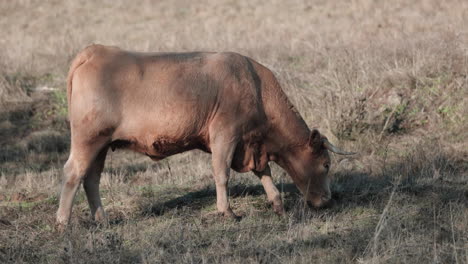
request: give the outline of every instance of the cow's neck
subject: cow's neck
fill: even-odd
[[[285,170],[297,185],[303,185],[303,170],[304,166],[298,152],[304,144],[308,144],[310,130],[301,116],[287,98],[284,98],[282,103],[277,103],[275,108],[271,107],[266,108],[270,125],[270,129],[267,136],[266,145],[266,149],[270,160],[273,160]]]
[[[265,109],[270,125],[270,130],[267,137],[267,151],[273,153],[281,155],[289,152],[296,147],[307,144],[310,133],[310,130],[305,122],[295,108],[281,90],[282,96],[277,96],[273,98],[276,102],[267,102]]]

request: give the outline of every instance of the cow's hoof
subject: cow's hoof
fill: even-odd
[[[285,212],[284,208],[282,204],[273,204],[273,211],[279,216],[285,216]]]
[[[97,226],[101,228],[105,228],[109,227],[109,220],[107,214],[102,211],[97,211],[94,217],[94,221],[97,225]]]
[[[223,217],[225,219],[230,219],[238,221],[242,218],[241,217],[236,215],[237,214],[234,214],[232,210],[230,210],[223,212],[219,212],[219,215]]]
[[[274,212],[279,216],[284,216],[285,214],[284,206],[282,201],[280,197],[279,196],[277,197],[271,201],[270,200],[270,204],[272,207]]]
[[[63,234],[67,229],[68,227],[68,225],[64,223],[57,222],[55,225],[55,230],[58,232]]]

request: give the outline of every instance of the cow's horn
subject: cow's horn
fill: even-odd
[[[347,152],[342,150],[338,148],[332,144],[326,139],[324,139],[324,144],[325,148],[337,154],[344,155],[352,155],[357,154],[354,152]]]

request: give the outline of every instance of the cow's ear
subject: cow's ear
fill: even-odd
[[[310,147],[311,147],[313,151],[318,151],[322,148],[323,142],[322,137],[319,131],[315,129],[313,129],[309,137],[309,141],[308,143]]]

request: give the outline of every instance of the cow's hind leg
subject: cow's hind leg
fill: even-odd
[[[90,207],[92,219],[105,224],[107,223],[107,218],[104,210],[102,204],[99,192],[99,189],[101,174],[104,167],[105,160],[107,153],[108,149],[106,146],[97,156],[92,164],[85,177],[83,186],[86,193],[87,199]]]
[[[274,212],[279,215],[284,215],[284,208],[280,193],[274,184],[271,175],[271,170],[269,166],[267,165],[264,171],[260,172],[254,172],[257,177],[259,177],[267,195],[268,201],[272,204]]]
[[[218,135],[210,139],[211,143],[212,158],[214,177],[216,185],[217,202],[217,206],[218,212],[226,217],[233,218],[238,218],[233,212],[229,205],[227,188],[229,179],[231,163],[236,146],[237,142],[234,137],[223,134],[218,134]]]
[[[71,214],[73,201],[78,188],[80,184],[84,179],[86,175],[91,169],[96,158],[102,149],[104,144],[83,144],[77,145],[72,143],[70,156],[64,167],[64,179],[62,185],[59,207],[57,214],[57,222],[59,229],[64,229],[68,224]]]

